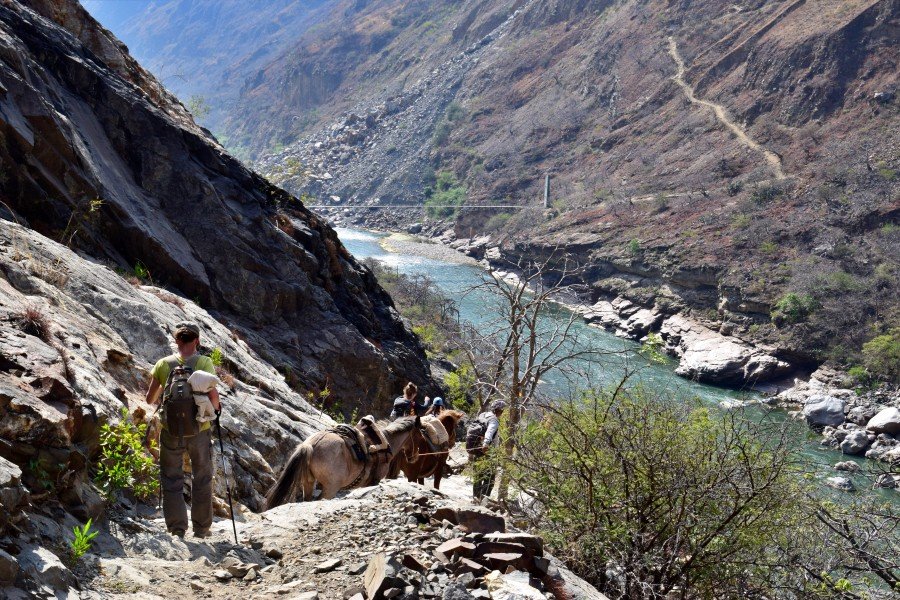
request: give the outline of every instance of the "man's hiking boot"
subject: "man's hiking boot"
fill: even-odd
[[[204,528],[200,529],[194,529],[193,534],[194,538],[206,538],[210,537],[211,533],[209,528]]]
[[[170,533],[174,536],[181,538],[184,538],[185,534],[185,530],[181,529],[172,529]]]

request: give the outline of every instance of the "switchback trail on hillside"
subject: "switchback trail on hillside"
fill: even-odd
[[[697,98],[693,86],[686,82],[684,78],[685,68],[684,62],[679,52],[674,39],[671,35],[668,39],[669,43],[668,52],[676,64],[676,73],[672,78],[684,92],[688,100],[693,104],[701,105],[712,109],[717,119],[724,125],[747,147],[763,154],[766,160],[774,171],[778,179],[785,179],[786,176],[782,168],[781,158],[775,153],[765,148],[749,137],[742,127],[731,120],[726,110],[722,105],[705,100]]]

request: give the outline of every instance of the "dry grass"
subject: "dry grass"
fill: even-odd
[[[47,318],[38,306],[34,305],[29,305],[20,313],[16,314],[16,321],[21,330],[27,334],[32,335],[46,342],[50,340],[50,324]]]
[[[150,288],[145,290],[157,297],[161,300],[182,309],[184,308],[184,303],[183,299],[167,291],[156,288]],[[133,285],[140,285],[140,279],[138,283]]]
[[[58,288],[62,288],[68,281],[69,277],[68,273],[62,267],[59,261],[54,262],[40,261],[36,260],[32,257],[29,257],[28,270],[31,274]]]
[[[295,228],[289,216],[284,213],[280,212],[275,215],[274,220],[277,227],[284,233],[293,238],[295,232]]]
[[[235,389],[235,379],[229,370],[222,366],[217,366],[215,367],[217,377],[227,386],[231,389]]]

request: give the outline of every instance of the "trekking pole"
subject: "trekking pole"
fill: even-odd
[[[229,481],[227,473],[224,452],[224,446],[222,436],[222,430],[220,420],[221,409],[216,411],[216,423],[220,445],[220,451],[223,468],[223,476],[225,477],[226,491],[230,512],[233,529],[235,544],[239,545],[238,537],[237,533],[232,500]]]

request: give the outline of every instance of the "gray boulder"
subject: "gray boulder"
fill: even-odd
[[[845,419],[845,402],[838,398],[832,396],[822,395],[815,395],[810,397],[803,409],[802,414],[808,424],[813,427],[822,427],[829,426],[836,427],[842,424]]]
[[[57,556],[45,548],[33,545],[24,546],[18,557],[19,564],[25,574],[39,585],[43,587],[47,587],[55,591],[64,591],[76,586],[76,580],[73,574],[61,561]]]
[[[851,480],[846,477],[836,476],[832,477],[826,478],[825,483],[828,486],[838,490],[849,492],[857,490]]]
[[[889,407],[883,409],[870,419],[866,425],[867,430],[877,434],[882,433],[886,433],[891,434],[900,433],[900,409],[893,407]]]
[[[866,432],[860,430],[856,430],[848,433],[840,445],[841,450],[844,454],[853,455],[863,454],[870,444],[870,440]]]

